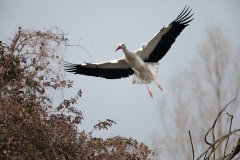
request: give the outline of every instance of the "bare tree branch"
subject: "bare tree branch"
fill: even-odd
[[[191,144],[193,156],[193,160],[194,160],[194,150],[192,140],[190,130],[189,131],[189,135]]]
[[[227,112],[226,114],[231,117],[230,121],[229,132],[230,134],[232,125],[233,115],[231,115]],[[227,147],[229,139],[229,138],[228,136],[225,146],[224,153],[224,158],[225,156]]]

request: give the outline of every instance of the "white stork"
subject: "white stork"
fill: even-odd
[[[128,77],[134,73],[132,84],[140,84],[144,83],[146,86],[149,94],[152,99],[153,96],[147,85],[153,81],[157,84],[161,91],[162,87],[155,81],[157,74],[159,65],[158,61],[161,60],[168,51],[175,40],[184,28],[189,25],[189,24],[194,18],[190,19],[193,14],[189,15],[191,11],[186,6],[183,10],[173,22],[168,25],[163,27],[155,36],[146,43],[141,46],[138,50],[134,51],[130,51],[127,49],[125,44],[121,43],[119,45],[115,51],[122,49],[125,55],[122,58],[101,63],[90,63],[78,64],[64,63],[65,70],[69,72],[73,72],[76,74],[80,74],[90,76],[100,77],[108,79],[118,79]]]

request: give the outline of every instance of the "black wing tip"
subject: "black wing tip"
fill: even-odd
[[[189,24],[194,18],[190,19],[194,14],[193,12],[190,16],[189,14],[191,13],[192,9],[189,10],[190,6],[186,5],[182,11],[174,21],[175,22],[181,24],[185,26],[188,26]]]
[[[69,72],[73,72],[77,73],[77,67],[78,65],[77,64],[73,64],[66,61],[62,61],[61,63],[64,68],[65,71]]]

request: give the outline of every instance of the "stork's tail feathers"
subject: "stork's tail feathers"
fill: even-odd
[[[158,61],[157,63],[153,62],[155,63],[151,62],[147,62],[146,64],[145,62],[145,65],[148,70],[147,72],[147,70],[141,74],[143,74],[144,75],[139,75],[135,73],[134,74],[133,80],[132,83],[135,84],[141,84],[145,83],[146,80],[147,85],[148,84],[150,84],[153,80],[151,79],[153,78],[155,80],[157,76],[159,65]],[[152,76],[152,78],[149,76],[149,71]],[[142,76],[145,77],[145,81],[142,78]]]
[[[135,73],[133,79],[132,83],[135,84],[140,84],[144,83],[144,80],[137,75]]]

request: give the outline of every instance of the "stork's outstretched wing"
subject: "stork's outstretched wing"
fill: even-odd
[[[179,35],[185,27],[189,25],[188,23],[192,21],[193,19],[194,18],[190,19],[191,18],[193,14],[189,15],[191,11],[190,9],[189,11],[189,6],[186,10],[186,6],[181,13],[179,15],[173,22],[166,26],[161,29],[150,41],[143,45],[140,49],[136,51],[136,54],[140,56],[145,62],[157,62],[163,58],[166,53],[167,53],[171,46],[175,41],[175,40]]]
[[[76,74],[80,74],[90,76],[100,77],[108,79],[118,79],[128,77],[134,73],[133,71],[123,58],[119,59],[106,62],[100,63],[93,63],[77,64],[65,63],[64,66],[66,71],[75,73]]]

